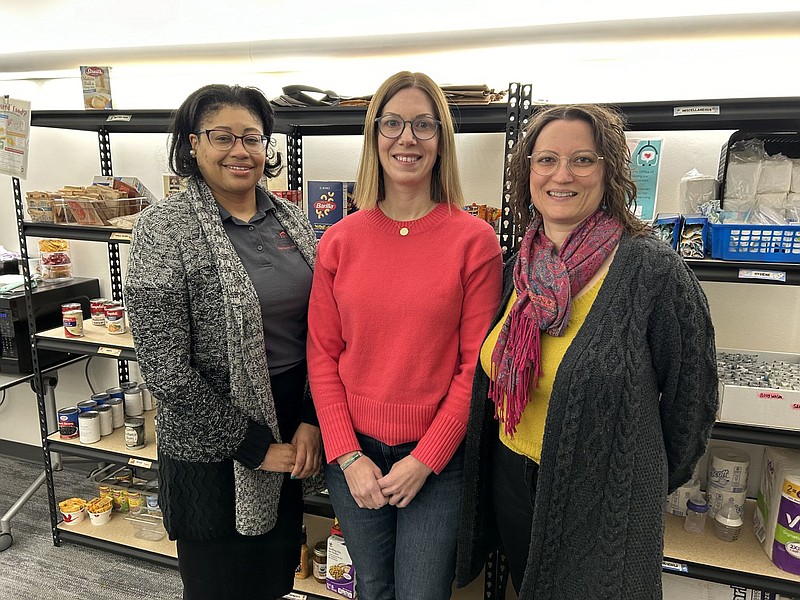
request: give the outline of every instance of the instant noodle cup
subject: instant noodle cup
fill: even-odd
[[[59,509],[62,515],[64,524],[69,525],[73,525],[82,522],[86,515],[86,501],[80,498],[70,498],[63,501],[59,502]]]
[[[106,495],[102,497],[96,497],[89,501],[87,505],[87,511],[89,515],[91,524],[97,526],[105,524],[109,522],[111,518],[112,506],[112,499]]]

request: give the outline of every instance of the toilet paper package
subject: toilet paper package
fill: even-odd
[[[800,574],[800,452],[791,450],[769,447],[765,449],[763,467],[754,516],[754,526],[755,534],[769,558],[778,568],[791,573]]]
[[[800,192],[800,159],[792,159],[792,172],[790,188],[792,192]]]

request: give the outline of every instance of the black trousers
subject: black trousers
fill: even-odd
[[[281,597],[293,589],[295,569],[300,559],[301,532],[303,516],[302,485],[300,480],[291,480],[287,472],[284,477],[275,528],[265,534],[257,536],[246,536],[236,533],[228,537],[209,540],[177,539],[178,565],[184,587],[183,600],[243,600],[247,599],[270,600]],[[282,438],[287,443],[297,428],[306,377],[305,363],[270,379]]]
[[[507,559],[514,589],[519,594],[527,563],[530,543],[534,502],[538,470],[538,464],[529,458],[516,453],[503,444],[498,438],[495,445],[492,458],[492,476],[494,508],[503,551]]]

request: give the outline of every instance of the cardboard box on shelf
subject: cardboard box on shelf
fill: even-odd
[[[112,102],[110,82],[110,67],[86,66],[81,66],[80,68],[84,101],[84,105],[87,110],[109,110],[113,108]]]
[[[800,391],[763,387],[752,387],[719,382],[720,404],[717,421],[730,423],[787,429],[800,430]],[[777,361],[794,364],[800,363],[800,354],[718,348],[718,352],[756,355],[759,360],[768,362]]]

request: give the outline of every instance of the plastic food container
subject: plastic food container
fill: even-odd
[[[131,522],[135,530],[134,537],[150,541],[158,541],[162,539],[167,535],[163,525],[163,516],[152,514],[146,514],[143,512],[137,515],[124,517],[127,521]]]
[[[74,525],[83,521],[86,515],[86,501],[79,498],[70,498],[59,503],[59,509],[62,515],[64,524],[69,525]]]

